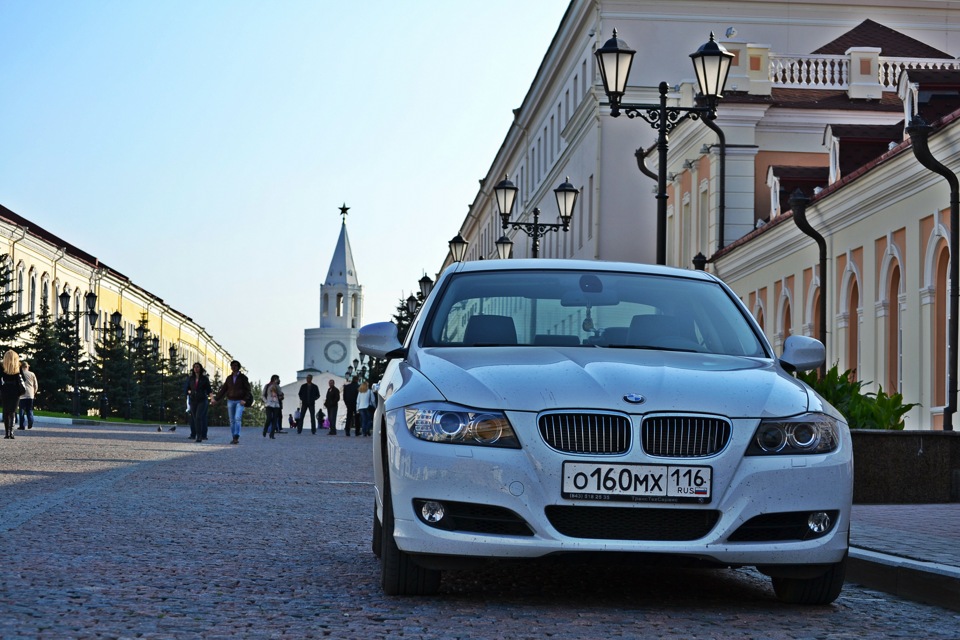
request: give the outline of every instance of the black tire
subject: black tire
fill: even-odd
[[[381,577],[382,589],[386,595],[412,596],[434,595],[439,589],[442,574],[439,570],[427,569],[416,564],[412,557],[398,548],[394,539],[394,521],[392,499],[388,486],[384,492],[383,518],[381,540]]]
[[[816,605],[827,605],[833,603],[841,592],[844,583],[847,560],[846,554],[842,561],[831,566],[825,573],[813,578],[798,578],[772,577],[773,588],[777,598],[783,602],[791,604]]]
[[[377,512],[376,497],[374,502],[373,517],[372,544],[371,543],[372,550],[375,556],[380,557],[382,549],[382,525],[378,517]]]

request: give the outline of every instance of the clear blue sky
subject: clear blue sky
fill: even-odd
[[[513,119],[566,9],[568,0],[377,0],[361,2],[314,0],[0,0],[0,203],[85,250],[200,323],[260,380],[276,372],[288,383],[303,365],[303,329],[319,326],[319,288],[340,231],[339,205],[349,205],[348,231],[365,297],[364,323],[390,319],[398,300],[413,291],[425,271],[433,277]]]

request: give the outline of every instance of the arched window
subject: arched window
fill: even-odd
[[[328,294],[323,294],[322,299],[322,304],[321,313],[322,317],[327,317],[329,314],[329,298]]]
[[[343,317],[343,308],[344,298],[342,293],[338,293],[336,297],[336,317]]]
[[[859,379],[860,347],[859,325],[860,323],[860,300],[858,283],[855,277],[851,279],[848,292],[847,306],[849,317],[847,331],[846,368],[852,370],[852,377],[854,380]]]
[[[902,392],[902,323],[900,299],[901,277],[899,265],[895,262],[890,265],[889,278],[886,289],[886,299],[888,303],[886,321],[886,372],[884,385],[888,393]]]
[[[822,305],[821,290],[819,286],[813,291],[812,312],[812,337],[818,340],[822,340],[822,330],[820,308],[821,303]]]
[[[948,342],[947,331],[949,311],[948,298],[948,277],[949,253],[945,242],[940,242],[937,251],[934,265],[934,305],[933,322],[934,326],[933,355],[934,360],[933,383],[933,401],[935,406],[942,407],[947,404],[947,350]]]
[[[784,341],[792,335],[792,322],[791,317],[792,313],[789,299],[785,299],[784,304],[782,323],[782,335]]]
[[[31,274],[30,280],[29,297],[29,312],[31,321],[36,321],[36,312],[37,308],[36,305],[37,283],[35,274]]]
[[[16,308],[18,313],[24,313],[23,307],[24,279],[24,274],[22,264],[17,272]]]

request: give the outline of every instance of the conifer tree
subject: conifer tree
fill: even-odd
[[[19,288],[14,286],[13,279],[13,267],[9,256],[4,255],[0,261],[0,355],[10,348],[16,348],[20,343],[22,334],[29,328],[30,318],[29,314],[16,312],[16,306],[17,298],[24,293]]]
[[[225,426],[229,425],[229,418],[226,407],[226,400],[224,399],[214,404],[210,405],[208,412],[208,425]],[[217,370],[211,380],[211,387],[215,395],[219,391],[223,383],[223,379]]]
[[[41,307],[40,314],[29,335],[26,351],[31,369],[38,379],[38,388],[35,399],[35,409],[52,410],[54,399],[64,393],[70,382],[69,369],[48,304],[46,299],[41,299]]]

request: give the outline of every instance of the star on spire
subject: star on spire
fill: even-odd
[[[346,217],[349,209],[350,208],[345,205],[345,201],[344,204],[339,208],[342,219],[344,225],[345,223]]]

